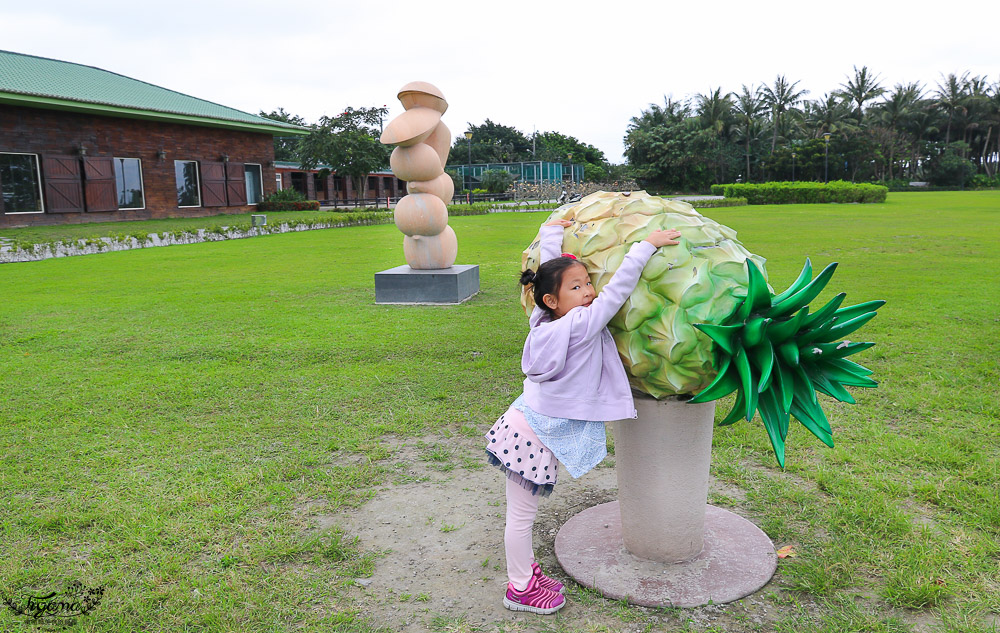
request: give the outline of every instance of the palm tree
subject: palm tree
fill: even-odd
[[[1000,80],[991,89],[986,107],[988,126],[986,138],[983,144],[981,159],[986,175],[991,178],[997,173],[993,165],[995,156],[1000,163]],[[995,138],[996,151],[992,150],[989,145],[992,134]]]
[[[914,104],[910,115],[903,123],[904,128],[913,140],[911,158],[909,168],[909,177],[914,179],[917,175],[917,169],[920,164],[920,157],[924,140],[940,132],[939,123],[939,117],[935,106],[935,102],[931,99],[921,99]]]
[[[748,183],[751,179],[750,158],[750,142],[757,137],[761,127],[761,116],[765,111],[767,107],[760,89],[742,85],[741,93],[730,95],[735,97],[735,102],[732,108],[737,120],[737,133],[744,144],[746,163],[746,179]]]
[[[733,121],[732,110],[733,104],[729,94],[721,95],[721,86],[707,95],[697,94],[695,111],[698,117],[701,128],[711,130],[713,137],[713,145],[717,155],[717,163],[716,182],[725,182],[725,168],[720,141],[724,143],[730,138]]]
[[[643,110],[638,117],[631,117],[627,132],[643,129],[648,129],[682,121],[690,114],[690,109],[685,103],[673,100],[671,96],[664,96],[664,107],[651,103],[648,110]]]
[[[963,102],[966,111],[961,113],[958,120],[963,130],[962,138],[973,151],[974,158],[978,166],[982,166],[981,160],[982,150],[976,151],[985,141],[982,130],[989,127],[990,121],[990,91],[992,87],[985,76],[981,77],[976,76],[970,79],[968,83],[968,93]]]
[[[855,116],[860,123],[863,118],[863,107],[864,103],[884,94],[885,90],[878,83],[879,77],[870,75],[868,68],[864,66],[859,70],[854,65],[854,79],[848,79],[847,84],[841,84],[841,90],[834,92],[839,96],[856,104]]]
[[[846,139],[849,134],[857,131],[857,126],[852,123],[852,111],[849,102],[834,94],[826,94],[822,99],[806,101],[804,105],[803,130],[809,137],[820,138],[825,133],[842,136]]]
[[[773,87],[764,86],[762,93],[765,104],[771,109],[773,130],[771,153],[775,150],[781,119],[785,112],[799,102],[808,91],[804,90],[795,91],[798,81],[789,84],[783,75],[778,75]]]
[[[639,116],[632,117],[626,130],[626,134],[623,140],[626,158],[631,165],[640,167],[653,161],[648,152],[650,148],[662,145],[664,131],[681,123],[690,115],[690,108],[686,103],[673,100],[671,96],[664,96],[664,107],[654,104],[650,104],[648,109],[641,112]]]
[[[731,124],[731,112],[733,104],[729,94],[722,96],[720,87],[714,91],[710,91],[709,95],[697,94],[695,112],[699,116],[702,129],[711,129],[716,136],[723,137],[728,136],[729,128]]]
[[[907,143],[908,139],[902,129],[905,122],[912,114],[914,107],[921,99],[922,89],[918,82],[905,85],[898,83],[884,101],[873,108],[878,123],[887,129],[889,141],[888,146],[888,158],[889,180],[894,178],[895,151],[899,140]]]
[[[950,144],[950,131],[952,122],[956,113],[962,113],[965,109],[963,102],[967,94],[969,81],[968,77],[969,73],[965,72],[960,76],[951,73],[944,78],[944,83],[938,83],[938,90],[934,92],[937,99],[935,106],[947,113],[947,119],[945,145]]]

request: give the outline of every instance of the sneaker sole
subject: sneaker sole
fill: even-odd
[[[517,611],[530,612],[543,615],[554,613],[562,608],[566,604],[565,600],[557,606],[547,609],[539,607],[535,607],[511,601],[505,596],[503,603],[506,608],[513,611]]]

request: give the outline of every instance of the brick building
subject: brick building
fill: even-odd
[[[273,136],[305,135],[308,129],[263,118],[96,68],[0,50],[0,227],[10,226],[211,215],[221,213],[245,213],[276,188]]]

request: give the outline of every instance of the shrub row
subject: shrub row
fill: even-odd
[[[888,190],[886,186],[861,183],[852,183],[845,181],[832,181],[828,183],[804,182],[772,182],[756,184],[735,184],[711,185],[712,195],[722,195],[727,198],[738,197],[745,197],[749,205],[809,203],[879,203],[885,201]]]
[[[512,211],[540,210],[551,209],[561,206],[557,203],[514,204],[504,204],[493,202],[476,202],[469,204],[451,204],[447,207],[449,216],[484,215],[488,213],[493,209],[508,209]]]
[[[910,186],[910,181],[905,179],[899,179],[889,180],[885,182],[890,191],[949,191],[972,190],[987,190],[1000,189],[1000,175],[990,177],[983,174],[976,174],[967,180],[964,186],[954,185],[936,185],[929,183],[922,186]]]
[[[308,200],[306,201],[263,201],[257,204],[257,212],[292,211],[320,210],[320,203],[316,200]]]
[[[692,200],[687,201],[697,209],[718,208],[727,207],[746,206],[748,203],[747,198],[742,197],[717,199]]]

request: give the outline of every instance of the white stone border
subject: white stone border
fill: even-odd
[[[386,222],[367,221],[357,222],[323,222],[294,224],[284,223],[260,227],[253,227],[247,230],[226,227],[222,227],[222,234],[210,229],[199,229],[195,232],[167,233],[163,235],[152,233],[143,241],[131,236],[124,240],[119,238],[105,237],[78,240],[71,242],[58,242],[32,245],[29,249],[16,249],[9,244],[0,244],[0,263],[6,263],[36,261],[59,257],[65,257],[154,247],[248,238],[271,234],[354,226],[384,224],[392,222],[392,215],[386,214]]]
[[[52,243],[36,244],[27,249],[16,249],[12,244],[12,240],[0,238],[0,263],[39,261],[47,259],[154,247],[248,238],[272,234],[322,229],[389,224],[393,222],[393,213],[383,212],[376,218],[358,221],[283,223],[252,228],[244,230],[223,226],[221,234],[212,229],[199,229],[195,232],[171,232],[163,234],[150,233],[143,242],[131,236],[124,240],[112,237],[104,237]],[[486,213],[548,211],[550,209],[519,209],[500,205],[489,209]],[[472,214],[462,214],[456,217]]]

